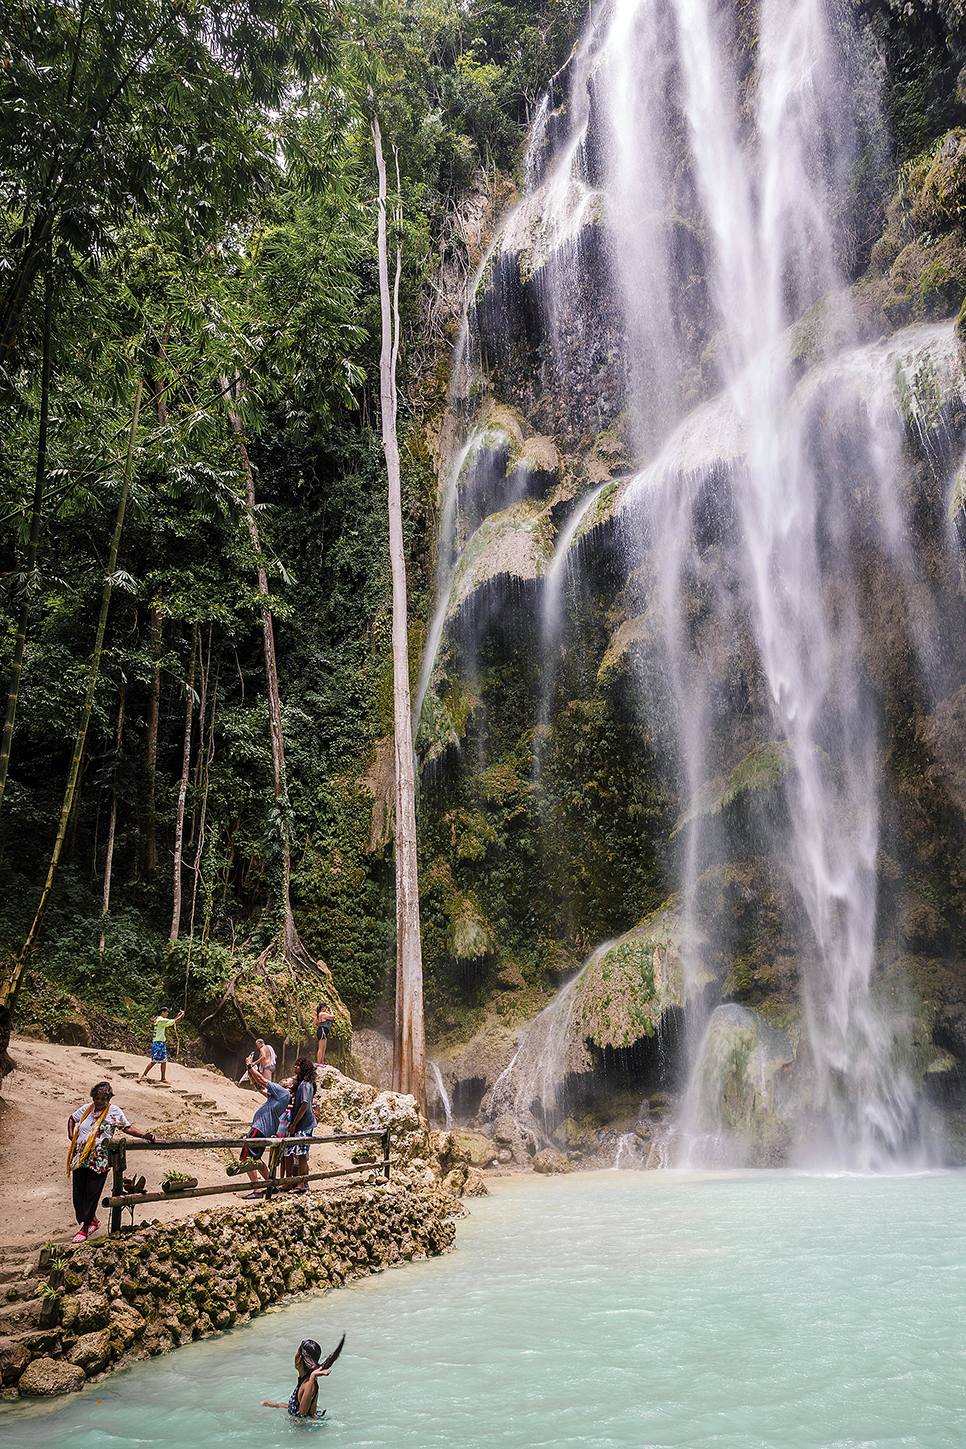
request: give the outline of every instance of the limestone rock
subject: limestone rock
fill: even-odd
[[[555,1149],[548,1147],[536,1153],[532,1160],[532,1166],[535,1171],[542,1174],[548,1175],[569,1173],[573,1170],[572,1165],[564,1155]]]
[[[794,1051],[787,1033],[768,1026],[754,1011],[730,1002],[713,1011],[694,1072],[690,1106],[693,1131],[713,1139],[729,1138],[729,1161],[743,1159],[746,1165],[769,1166],[780,1160],[787,1144],[788,1126],[784,1118],[783,1070],[794,1062]]]
[[[0,1338],[0,1380],[4,1385],[16,1382],[19,1378],[30,1358],[30,1353],[23,1341],[13,1338]]]
[[[468,1166],[464,1163],[452,1169],[442,1180],[441,1189],[452,1196],[459,1197],[463,1195],[469,1171]]]
[[[474,1168],[469,1168],[464,1189],[464,1196],[482,1196],[489,1195],[489,1190],[481,1173]]]
[[[106,1366],[112,1355],[110,1334],[106,1328],[85,1334],[79,1338],[70,1351],[69,1356],[71,1364],[79,1365],[87,1374],[92,1374]]]
[[[33,1397],[55,1396],[79,1390],[83,1387],[86,1377],[84,1369],[78,1365],[45,1357],[34,1360],[25,1370],[19,1380],[18,1388],[21,1395]]]
[[[129,1347],[144,1327],[144,1318],[138,1311],[125,1302],[116,1301],[111,1308],[109,1326],[110,1337],[124,1348]]]
[[[501,576],[524,581],[535,580],[544,574],[553,556],[553,535],[547,511],[530,500],[525,500],[485,519],[461,555],[449,597],[448,617],[454,617],[466,601],[486,584]]]
[[[496,1155],[493,1141],[483,1133],[466,1129],[462,1129],[449,1134],[460,1150],[466,1154],[466,1159],[471,1167],[478,1169],[491,1163]]]
[[[110,1303],[106,1295],[95,1293],[80,1293],[77,1298],[78,1312],[76,1327],[84,1334],[107,1326],[110,1315]]]
[[[352,1066],[358,1079],[379,1091],[391,1089],[393,1045],[389,1039],[370,1029],[359,1029],[353,1031],[352,1048]]]
[[[538,1145],[534,1134],[507,1112],[497,1119],[493,1131],[494,1141],[501,1150],[499,1154],[500,1160],[512,1160],[519,1166],[529,1166]],[[503,1158],[503,1152],[509,1153],[509,1159]]]

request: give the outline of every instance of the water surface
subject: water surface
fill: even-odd
[[[16,1404],[0,1411],[0,1443],[31,1449],[108,1449],[160,1445],[191,1449],[308,1449],[473,1449],[477,1446],[714,1449],[944,1449],[966,1445],[966,1176],[955,1174],[878,1178],[819,1178],[760,1172],[724,1176],[610,1172],[501,1183],[492,1198],[471,1202],[472,1217],[460,1224],[457,1252],[319,1296],[299,1299],[249,1325],[124,1371],[64,1401]],[[327,1419],[305,1424],[259,1406],[261,1397],[285,1399],[294,1385],[293,1350],[304,1335],[332,1347],[344,1329],[347,1347],[320,1395]]]

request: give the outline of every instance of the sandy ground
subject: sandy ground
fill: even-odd
[[[76,1230],[66,1166],[69,1139],[65,1128],[69,1113],[90,1101],[90,1087],[100,1080],[111,1080],[117,1102],[134,1127],[168,1138],[244,1137],[262,1097],[209,1069],[187,1067],[168,1061],[167,1087],[158,1086],[158,1066],[145,1084],[136,1082],[147,1061],[144,1055],[59,1045],[14,1037],[9,1051],[19,1067],[3,1079],[0,1101],[0,1180],[3,1184],[0,1223],[0,1262],[37,1249],[48,1240],[68,1243]],[[146,1150],[129,1153],[127,1174],[144,1174],[149,1192],[159,1192],[164,1171],[172,1167],[198,1179],[199,1186],[229,1183],[224,1166],[229,1149]],[[135,1221],[170,1221],[218,1206],[249,1206],[238,1193],[211,1197],[148,1203],[135,1208]],[[350,1164],[353,1142],[310,1152],[311,1172]],[[106,1231],[107,1212],[101,1212],[101,1235]],[[130,1212],[124,1209],[123,1223],[130,1222]]]

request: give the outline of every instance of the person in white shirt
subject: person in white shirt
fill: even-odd
[[[78,1108],[67,1120],[67,1132],[71,1141],[67,1170],[72,1176],[73,1205],[79,1229],[72,1242],[83,1243],[100,1225],[95,1213],[108,1170],[107,1144],[117,1127],[130,1135],[155,1142],[154,1132],[142,1132],[131,1124],[120,1107],[112,1103],[113,1091],[110,1081],[102,1081],[91,1089],[91,1102],[85,1107]]]

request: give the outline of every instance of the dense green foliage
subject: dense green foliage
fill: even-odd
[[[166,6],[85,0],[62,6],[15,1],[0,20],[0,264],[6,412],[0,434],[0,514],[4,519],[3,664],[10,664],[21,601],[29,601],[25,655],[0,832],[0,941],[8,962],[19,952],[33,916],[52,847],[90,656],[135,390],[145,383],[132,480],[94,705],[64,856],[30,982],[47,1029],[69,1005],[63,992],[120,1015],[139,1011],[160,992],[184,998],[196,1023],[236,968],[278,936],[281,843],[290,841],[296,916],[307,947],[330,963],[340,993],[355,1013],[374,1009],[394,958],[391,846],[370,843],[372,796],[363,779],[376,743],[391,730],[389,591],[383,464],[378,442],[378,305],[375,293],[375,181],[367,117],[374,104],[398,161],[401,190],[405,505],[413,619],[426,610],[435,505],[422,428],[441,393],[437,358],[420,325],[431,278],[441,255],[462,245],[455,217],[465,188],[489,166],[513,167],[531,100],[573,45],[579,13],[569,5],[298,3]],[[257,566],[266,568],[275,627],[289,789],[280,801],[273,792]],[[23,568],[37,458],[44,286],[52,287],[50,418],[38,563],[29,576]],[[174,831],[189,697],[192,707],[184,837],[182,939],[169,954]],[[239,425],[253,466],[261,557],[255,556],[246,514]],[[109,915],[101,907],[111,802],[117,814]]]

